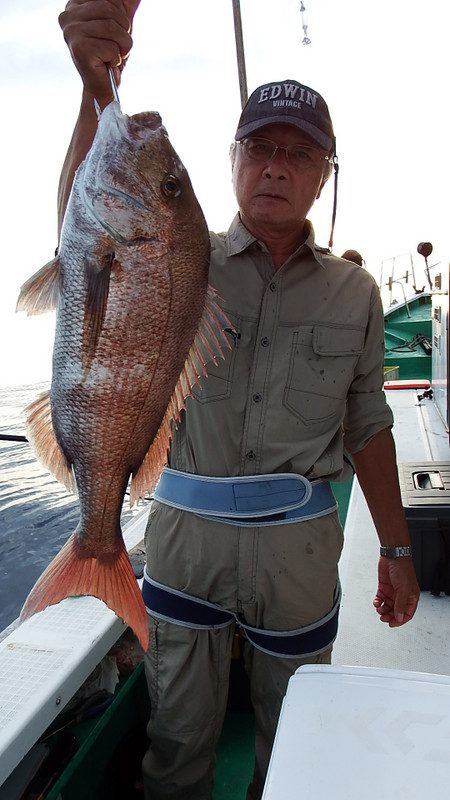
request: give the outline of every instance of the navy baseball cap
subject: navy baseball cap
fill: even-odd
[[[257,88],[250,96],[242,111],[235,137],[236,142],[243,139],[264,126],[275,123],[282,123],[292,125],[300,129],[326,150],[335,152],[335,140],[331,118],[326,102],[319,93],[307,86],[301,84],[294,80],[284,80],[286,81],[268,83]]]

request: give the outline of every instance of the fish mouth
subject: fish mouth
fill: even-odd
[[[165,133],[160,114],[155,111],[144,111],[131,116],[122,114],[120,107],[115,101],[104,109],[100,118],[99,126],[106,130],[111,129],[111,124],[116,126],[117,134],[127,139],[134,145],[140,146],[148,141],[153,136],[162,132]]]
[[[158,112],[146,111],[127,117],[127,121],[131,130],[144,128],[147,130],[157,131],[162,125],[162,119]]]
[[[154,134],[164,130],[161,117],[158,112],[142,112],[132,116],[125,116],[124,119],[127,136],[131,141],[138,144],[142,144],[148,141]]]

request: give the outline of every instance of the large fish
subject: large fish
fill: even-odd
[[[78,527],[32,589],[20,616],[25,618],[69,596],[93,595],[101,599],[134,630],[145,650],[148,645],[148,624],[144,604],[124,546],[120,524],[121,505],[131,475],[131,502],[154,485],[166,460],[173,420],[177,421],[194,384],[206,373],[205,364],[219,356],[227,342],[223,329],[228,323],[216,302],[214,292],[208,285],[209,239],[207,227],[186,171],[172,147],[158,113],[148,112],[128,117],[122,114],[116,101],[103,111],[91,150],[77,172],[65,216],[58,255],[23,285],[17,307],[36,314],[56,306],[57,314],[51,389],[27,409],[28,434],[39,458],[58,479],[79,495],[80,517]]]

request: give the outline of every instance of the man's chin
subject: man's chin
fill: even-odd
[[[274,226],[290,227],[290,223],[293,227],[297,224],[292,220],[291,222],[288,216],[288,210],[286,206],[272,204],[266,204],[268,205],[260,204],[253,206],[250,216],[253,221],[260,227],[266,225]]]

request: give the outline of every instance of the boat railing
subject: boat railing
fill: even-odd
[[[417,247],[417,252],[424,258],[424,263],[421,267],[423,274],[423,285],[418,286],[416,275],[417,270],[412,253],[408,252],[403,253],[383,259],[381,263],[379,286],[385,308],[390,308],[399,302],[395,295],[394,286],[400,286],[405,304],[407,304],[407,294],[406,287],[410,287],[409,298],[434,291],[433,283],[430,271],[439,266],[441,262],[429,265],[428,257],[434,249],[430,242],[421,242]]]

